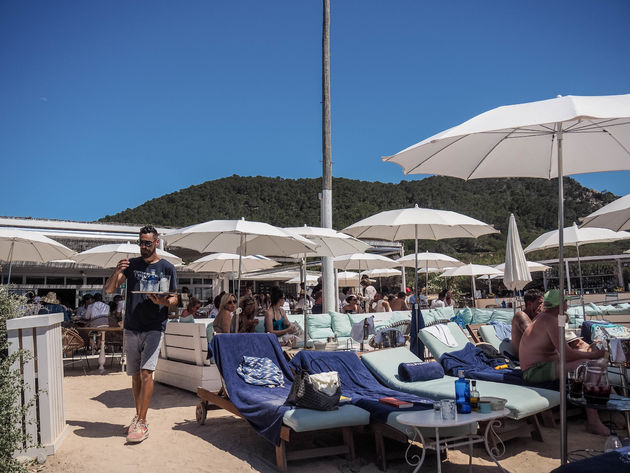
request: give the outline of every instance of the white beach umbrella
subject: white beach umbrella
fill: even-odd
[[[389,268],[396,266],[396,262],[389,258],[377,254],[367,253],[357,253],[353,254],[340,256],[333,259],[333,265],[335,268],[345,270],[350,269],[365,270]]]
[[[314,286],[318,284],[318,280],[320,276],[310,274],[306,274],[306,286]],[[295,277],[290,279],[285,282],[288,284],[299,284],[305,281],[303,279],[300,275]]]
[[[77,264],[87,264],[106,268],[115,267],[120,259],[127,259],[141,256],[139,245],[128,243],[103,244],[82,252],[74,256],[73,259]],[[181,265],[183,261],[179,257],[158,248],[156,251],[159,257],[168,261],[174,265]]]
[[[425,285],[428,291],[428,274],[433,271],[428,270],[431,268],[435,268],[437,272],[444,269],[453,267],[462,266],[464,263],[454,258],[444,254],[425,251],[420,253],[406,255],[396,260],[400,265],[407,267],[416,267],[416,260],[417,262],[418,268],[424,268],[424,271],[417,270],[425,273]]]
[[[630,194],[627,194],[583,218],[580,227],[589,227],[606,228],[615,231],[630,230]]]
[[[422,208],[416,205],[412,208],[384,211],[366,218],[347,227],[342,231],[358,238],[369,238],[393,241],[415,240],[415,254],[418,254],[418,239],[436,240],[448,238],[469,237],[474,238],[491,233],[498,233],[498,231],[483,222],[455,212]],[[420,325],[418,300],[419,294],[417,271],[420,265],[415,262],[415,286],[416,302],[414,309],[416,314],[412,323],[412,330],[418,329]],[[421,349],[416,336],[412,336],[410,348],[414,353],[419,354]]]
[[[197,272],[208,272],[221,274],[232,273],[236,274],[238,270],[239,255],[231,253],[215,253],[207,255],[192,262],[186,267]],[[280,264],[262,255],[248,255],[242,257],[241,266],[242,272],[248,272],[269,269]]]
[[[476,300],[475,293],[476,291],[475,276],[485,275],[486,276],[497,275],[502,274],[502,272],[493,267],[485,265],[468,264],[462,266],[451,268],[441,274],[442,277],[469,276],[471,277],[472,285],[472,295],[475,306],[476,306]]]
[[[242,268],[242,256],[256,254],[268,256],[292,256],[309,252],[316,248],[315,244],[298,235],[292,234],[280,228],[261,222],[247,221],[243,218],[239,220],[214,220],[174,230],[165,234],[163,238],[169,245],[192,249],[202,253],[211,252],[218,252],[239,253],[239,261],[237,291],[236,297],[239,297]]]
[[[505,265],[503,269],[504,274],[503,281],[505,286],[510,290],[514,291],[523,289],[532,279],[521,243],[515,218],[513,213],[510,214],[506,247]]]
[[[481,114],[459,125],[424,140],[382,160],[400,164],[406,174],[437,174],[469,179],[491,177],[539,177],[549,179],[573,174],[630,169],[630,95],[588,97],[569,96],[536,102],[500,107]],[[561,395],[561,460],[564,465],[567,459],[566,399]],[[559,330],[560,392],[565,391],[565,342],[564,325]],[[558,179],[558,229],[564,227],[564,202],[563,179]],[[559,253],[560,292],[564,291],[563,270],[563,252],[561,243]]]
[[[535,272],[546,271],[550,269],[551,269],[551,267],[537,262],[526,261],[527,266],[530,273]],[[505,268],[505,263],[500,263],[502,264],[495,265],[494,267],[499,270],[503,272]]]
[[[397,269],[391,268],[380,268],[382,269],[377,269],[362,271],[360,275],[367,275],[369,278],[380,277],[378,278],[385,277],[402,276],[402,271]]]
[[[44,263],[58,259],[64,259],[74,256],[76,252],[38,232],[21,230],[8,228],[0,228],[0,261],[9,263],[8,277],[7,281],[10,282],[12,263],[15,261],[23,261],[39,263]]]
[[[619,232],[604,228],[579,228],[575,223],[570,227],[563,228],[563,242],[564,246],[574,246],[576,249],[581,293],[583,302],[583,296],[582,273],[579,246],[584,244],[612,242],[625,239],[630,239],[630,232],[621,231]],[[537,238],[525,248],[524,252],[529,253],[535,251],[549,249],[559,247],[560,241],[558,229],[545,233]],[[569,274],[567,274],[567,279],[569,278]]]
[[[358,272],[346,271],[342,271],[337,273],[337,279],[339,287],[355,287],[359,285],[360,280],[360,276]]]
[[[347,234],[335,230],[331,228],[304,226],[300,227],[288,227],[283,229],[306,238],[316,244],[317,248],[305,255],[308,256],[324,256],[335,257],[343,255],[358,253],[362,253],[369,249],[370,245]]]

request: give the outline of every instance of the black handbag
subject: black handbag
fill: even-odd
[[[340,384],[334,394],[329,395],[317,389],[310,378],[312,369],[305,369],[298,367],[295,372],[294,381],[288,396],[286,402],[295,406],[305,408],[326,411],[334,410],[338,408],[341,395],[341,389]],[[324,362],[330,371],[332,371],[328,365]]]

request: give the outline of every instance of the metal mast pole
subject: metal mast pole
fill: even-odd
[[[322,144],[323,162],[322,185],[321,216],[321,227],[332,228],[332,180],[331,157],[331,130],[330,97],[330,48],[329,44],[330,28],[330,0],[323,0],[322,54]],[[322,257],[323,296],[323,312],[326,313],[331,310],[337,310],[336,304],[337,298],[334,288],[334,278],[333,259],[329,257]]]

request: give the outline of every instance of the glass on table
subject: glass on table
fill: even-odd
[[[456,419],[456,404],[455,400],[441,400],[441,404],[440,406],[441,412],[441,416],[443,420],[452,420]]]

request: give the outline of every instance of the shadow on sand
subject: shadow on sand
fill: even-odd
[[[198,401],[197,396],[193,393],[164,385],[155,382],[153,397],[151,401],[150,409],[167,409],[177,407],[191,407],[193,410]],[[131,386],[131,378],[129,378],[130,387],[122,389],[106,391],[91,399],[102,403],[109,408],[133,408],[134,404]]]

